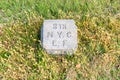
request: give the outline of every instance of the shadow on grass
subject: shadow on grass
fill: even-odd
[[[41,23],[40,28],[37,33],[37,41],[35,42],[36,46],[35,50],[34,54],[35,52],[35,58],[38,64],[41,60],[42,62],[42,57],[44,56],[43,53],[42,43],[41,38],[41,33],[42,25]]]

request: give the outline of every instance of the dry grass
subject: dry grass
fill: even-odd
[[[63,80],[71,78],[73,80],[119,80],[120,78],[120,23],[120,18],[119,13],[120,15],[119,4],[119,0],[114,1],[112,2],[105,0],[101,0],[99,1],[95,0],[85,1],[81,1],[81,5],[78,0],[76,0],[76,4],[72,2],[74,1],[66,2],[65,8],[63,5],[64,2],[58,1],[58,3],[53,3],[50,1],[49,3],[45,1],[40,4],[45,4],[43,5],[39,5],[40,1],[37,1],[36,7],[34,10],[35,1],[31,0],[30,1],[26,0],[24,4],[30,3],[26,7],[25,9],[23,8],[22,12],[17,15],[13,16],[14,11],[11,6],[11,8],[8,8],[12,11],[10,13],[6,11],[6,18],[7,16],[9,20],[7,23],[4,27],[0,28],[0,79],[11,80]],[[75,54],[71,56],[70,55],[56,56],[47,54],[42,48],[40,44],[41,44],[40,37],[40,28],[42,25],[44,19],[57,19],[74,19],[78,28],[78,48]],[[12,1],[11,0],[9,5],[13,3],[16,7],[15,6],[15,10],[19,9],[19,5],[18,6],[16,0]],[[3,11],[3,13],[6,9],[6,5],[0,5],[0,10],[2,7]],[[8,4],[5,0],[0,3]],[[52,5],[53,9],[49,9],[50,5],[51,3]],[[33,8],[29,10],[29,5],[33,6]],[[74,4],[74,8],[71,8],[71,4]],[[40,12],[41,8],[41,6],[44,10]],[[8,17],[9,15],[14,17]],[[23,4],[22,1],[20,4]],[[1,22],[5,22],[3,21],[1,20]],[[55,5],[58,4],[60,5]]]

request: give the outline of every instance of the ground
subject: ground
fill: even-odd
[[[73,80],[120,80],[120,0],[64,0],[1,0],[0,3],[0,80],[66,80],[64,79]],[[78,48],[74,55],[64,55],[60,56],[50,55],[45,52],[41,47],[40,34],[40,29],[42,24],[45,19],[73,19],[77,25],[78,39]]]

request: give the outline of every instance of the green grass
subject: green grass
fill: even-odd
[[[118,0],[63,0],[0,0],[0,25],[5,27],[0,28],[0,79],[11,80],[48,80],[64,80],[70,76],[72,80],[119,80],[120,78],[120,23],[120,1]],[[74,55],[56,56],[47,54],[41,47],[41,42],[39,38],[40,32],[40,28],[44,20],[45,19],[74,19],[78,28],[78,49]],[[71,74],[76,74],[76,79],[73,79],[72,78]]]

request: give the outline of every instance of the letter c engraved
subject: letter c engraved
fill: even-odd
[[[67,37],[70,38],[71,36],[71,32],[67,32]]]

